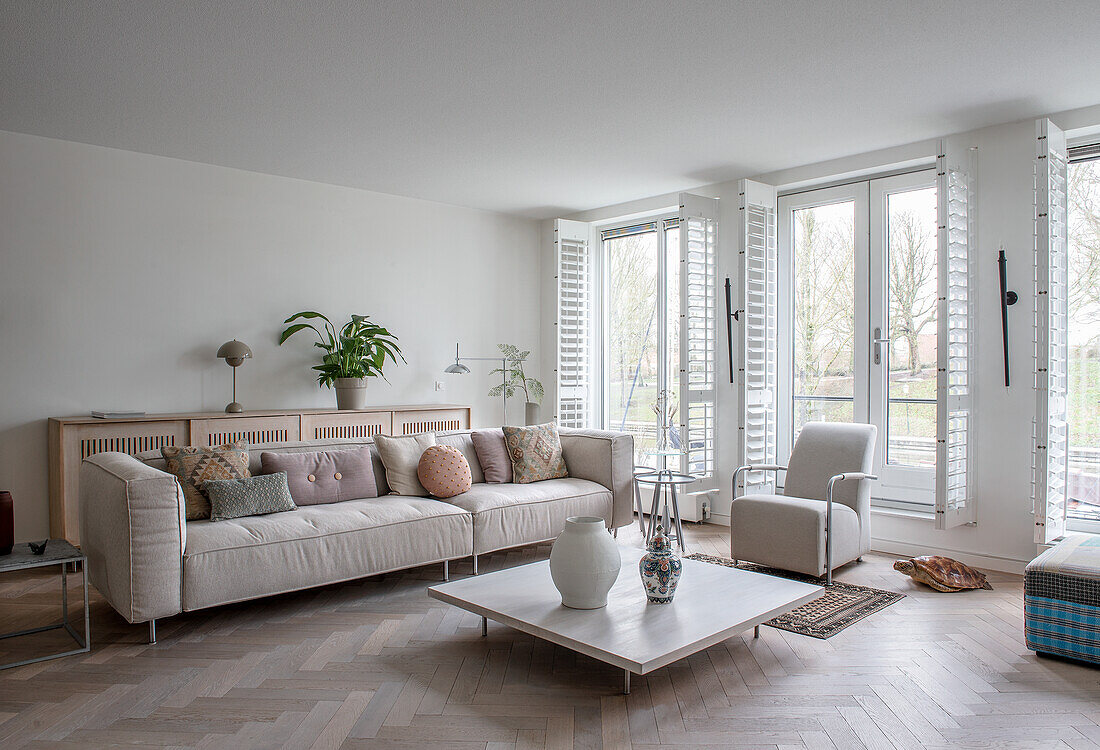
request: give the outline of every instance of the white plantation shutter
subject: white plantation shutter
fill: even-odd
[[[583,428],[591,425],[593,361],[592,357],[591,330],[593,311],[593,269],[589,227],[587,223],[558,219],[555,223],[555,240],[557,299],[556,334],[557,338],[556,378],[557,382],[557,421],[559,426]]]
[[[717,326],[717,200],[689,194],[680,194],[679,227],[681,270],[680,408],[682,443],[686,449],[686,469],[700,480],[695,489],[707,489],[716,486],[715,464],[716,460]]]
[[[740,230],[739,235],[741,270],[738,300],[740,364],[738,374],[742,400],[741,424],[741,463],[746,464],[776,463],[777,457],[777,417],[778,287],[777,193],[774,187],[742,179],[740,186]],[[772,480],[764,471],[742,474],[743,486],[734,490],[738,493],[760,488]]]
[[[1064,535],[1067,492],[1068,430],[1067,416],[1068,354],[1068,261],[1067,154],[1065,134],[1047,119],[1037,120],[1037,146],[1035,170],[1035,214],[1034,341],[1036,413],[1033,428],[1034,441],[1032,490],[1037,543],[1049,543]]]
[[[938,287],[938,337],[936,480],[935,505],[937,529],[944,529],[974,522],[976,518],[972,476],[973,472],[973,372],[975,364],[972,337],[975,309],[973,274],[974,269],[972,200],[973,170],[969,149],[955,149],[945,139],[941,143],[937,161]]]

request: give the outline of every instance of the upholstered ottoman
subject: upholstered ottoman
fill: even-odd
[[[1100,664],[1100,536],[1081,535],[1068,538],[1040,555],[1025,567],[1025,638],[1028,648],[1040,653],[1053,654]]]

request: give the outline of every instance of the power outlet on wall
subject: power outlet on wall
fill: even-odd
[[[440,392],[445,390],[445,385],[443,381],[435,381],[434,386],[434,391]]]

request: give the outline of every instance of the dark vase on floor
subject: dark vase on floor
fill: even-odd
[[[14,545],[14,519],[13,500],[11,494],[6,491],[0,491],[0,555],[6,555],[11,553]]]

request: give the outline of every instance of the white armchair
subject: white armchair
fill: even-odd
[[[805,424],[796,441],[787,467],[773,464],[739,466],[733,477],[734,500],[731,509],[731,556],[736,559],[825,578],[827,583],[832,583],[832,570],[860,557],[870,550],[870,480],[878,478],[871,474],[877,431],[874,425],[818,422]],[[747,471],[786,471],[783,494],[738,494],[739,476]]]

